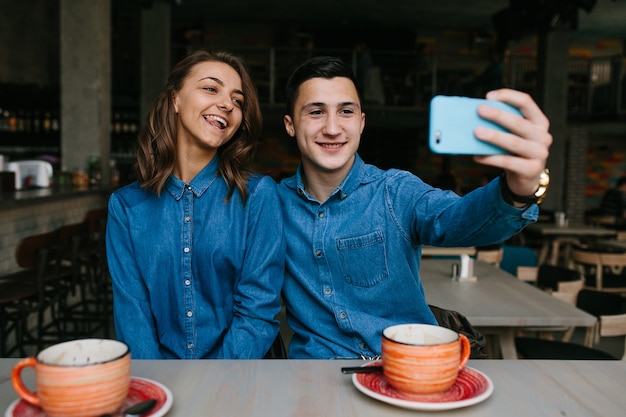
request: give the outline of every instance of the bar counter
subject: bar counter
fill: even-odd
[[[46,188],[35,188],[5,192],[0,193],[0,210],[3,210],[16,207],[26,207],[41,204],[46,204],[52,202],[94,195],[107,198],[111,191],[111,188],[96,188],[78,189],[70,187],[50,187]]]
[[[63,188],[54,187],[50,188],[27,189],[0,193],[0,245],[0,276],[14,272],[20,269],[15,260],[15,249],[20,239],[28,236],[53,230],[63,225],[81,222],[88,210],[106,207],[107,202],[112,189],[103,188],[76,189],[71,187]]]

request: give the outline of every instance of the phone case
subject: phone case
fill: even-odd
[[[476,138],[473,133],[474,129],[479,126],[505,131],[503,127],[492,122],[478,117],[477,107],[483,103],[522,116],[518,109],[508,104],[499,101],[455,96],[444,96],[440,95],[433,98],[430,105],[429,132],[429,146],[434,153],[444,154],[477,155],[486,155],[508,153],[500,147],[484,142]]]

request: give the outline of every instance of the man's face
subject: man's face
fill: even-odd
[[[360,143],[360,137],[365,125],[365,115],[362,111],[356,89],[351,79],[340,77],[330,79],[316,78],[308,80],[299,87],[298,96],[294,105],[293,117],[289,116],[284,117],[286,131],[291,137],[295,137],[302,157],[303,168],[310,175],[314,172],[321,174],[338,174],[344,177],[349,172]]]

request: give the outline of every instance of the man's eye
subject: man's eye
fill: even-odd
[[[311,110],[309,114],[314,115],[319,115],[323,113],[322,110],[317,109],[315,110]]]

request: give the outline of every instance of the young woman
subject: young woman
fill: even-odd
[[[110,197],[106,235],[108,263],[113,285],[115,330],[118,338],[130,345],[133,358],[263,358],[278,333],[279,323],[274,319],[280,308],[280,292],[283,280],[285,246],[281,213],[275,184],[272,178],[253,174],[250,165],[261,129],[261,114],[254,86],[241,60],[225,52],[196,51],[177,64],[169,75],[166,86],[154,103],[139,138],[136,168],[137,181],[117,191]]]

